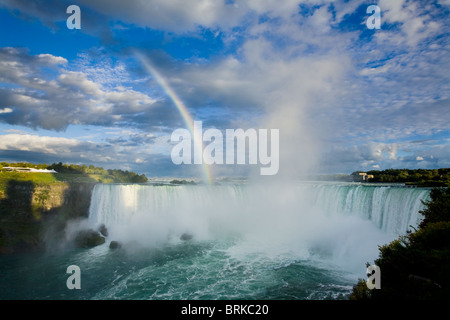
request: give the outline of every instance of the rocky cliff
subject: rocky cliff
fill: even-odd
[[[18,181],[10,180],[3,194],[0,195],[0,253],[12,253],[42,250],[64,236],[64,232],[67,222],[72,219],[87,217],[94,183],[71,183],[63,182],[41,185],[36,185],[28,181]]]

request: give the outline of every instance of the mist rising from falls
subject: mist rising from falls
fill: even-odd
[[[429,190],[355,184],[317,183],[295,183],[297,184],[261,185],[178,186],[127,185],[100,184],[95,187],[92,197],[89,220],[93,224],[104,223],[110,231],[110,239],[125,242],[133,241],[145,246],[157,246],[169,242],[178,242],[182,234],[191,234],[195,240],[239,239],[239,243],[229,249],[229,254],[248,258],[250,254],[272,258],[308,259],[313,255],[350,267],[377,258],[378,246],[394,239],[397,235],[406,233],[410,225],[416,227],[422,217],[418,211],[423,208],[421,201],[428,199]]]

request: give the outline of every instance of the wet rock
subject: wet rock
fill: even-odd
[[[108,230],[104,224],[101,224],[98,229],[98,230],[101,234],[102,235],[105,237],[109,236],[108,235]]]
[[[111,241],[109,247],[111,249],[118,249],[122,247],[122,244],[120,242],[116,241]]]
[[[183,233],[180,237],[180,240],[187,241],[192,239],[193,237],[192,235],[187,233]]]
[[[98,233],[100,232],[90,229],[86,230],[83,230],[78,233],[75,238],[75,243],[77,247],[84,248],[89,248],[97,246],[102,244],[105,243],[105,238]]]

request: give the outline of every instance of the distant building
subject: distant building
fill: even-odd
[[[43,173],[58,173],[54,170],[43,169],[39,169],[24,167],[3,167],[2,169],[9,172],[24,172]]]
[[[363,172],[357,172],[359,173],[354,173],[352,176],[354,182],[367,182],[370,180],[368,179],[372,179],[375,177],[372,175],[368,175],[367,173]]]

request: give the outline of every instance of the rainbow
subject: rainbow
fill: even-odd
[[[188,110],[182,101],[178,96],[171,86],[167,83],[166,79],[156,70],[140,52],[135,51],[136,56],[145,68],[154,78],[158,83],[164,90],[167,95],[172,101],[175,105],[180,113],[194,140],[194,146],[200,149],[196,151],[203,155],[203,142],[201,132],[197,132],[197,130],[194,130],[194,121],[191,116]],[[212,176],[208,166],[203,160],[202,162],[203,174],[206,181],[209,185],[212,185]]]

